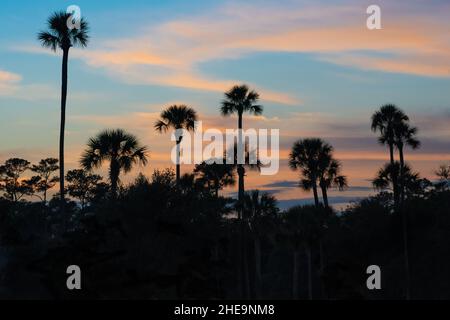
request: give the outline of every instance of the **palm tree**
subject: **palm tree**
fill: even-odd
[[[372,181],[372,184],[374,188],[381,191],[386,190],[392,190],[393,186],[393,177],[395,176],[399,177],[400,175],[401,166],[399,161],[395,161],[393,165],[386,163],[377,173],[375,177]],[[409,165],[405,164],[403,168],[403,172],[405,192],[405,196],[412,196],[416,194],[418,184],[424,183],[424,180],[420,178],[419,173],[413,171]]]
[[[197,178],[199,182],[206,186],[209,190],[213,190],[216,197],[220,196],[219,195],[219,190],[221,190],[225,187],[235,185],[236,181],[235,178],[235,174],[233,165],[222,163],[222,164],[215,162],[209,163],[203,162],[195,166],[194,171],[198,178]]]
[[[285,232],[291,243],[294,250],[293,255],[293,299],[299,299],[299,265],[300,249],[304,249],[307,257],[308,283],[308,297],[311,301],[313,297],[312,290],[312,246],[316,243],[320,233],[320,218],[321,214],[317,211],[321,209],[314,206],[297,206],[287,210],[285,217]]]
[[[238,274],[239,279],[238,281],[239,291],[243,297],[250,295],[250,280],[248,276],[248,267],[246,241],[245,243],[247,229],[246,218],[244,210],[244,199],[245,193],[237,202],[234,208],[238,215],[239,227],[239,239],[236,244],[240,246],[237,250],[239,254],[238,259],[242,269]],[[239,156],[238,152],[239,148],[237,142],[232,145],[229,150],[225,151],[224,160],[233,170],[237,169],[238,174],[241,167],[243,171],[246,166],[251,170],[257,170],[259,171],[262,165],[258,158],[257,152],[254,150],[250,150],[249,143],[244,143],[243,150],[243,154]],[[242,177],[241,185],[243,188],[243,175]],[[245,283],[245,287],[241,286]],[[241,157],[244,159],[239,159]]]
[[[260,95],[254,90],[250,90],[248,86],[244,84],[245,85],[237,85],[233,87],[225,93],[225,98],[221,104],[221,114],[224,116],[229,116],[236,113],[238,117],[238,146],[242,146],[237,150],[244,150],[243,145],[244,144],[242,131],[243,127],[243,114],[246,112],[256,115],[261,115],[263,111],[263,106],[257,104]],[[243,201],[245,189],[244,184],[245,169],[242,163],[237,163],[238,185],[239,190],[238,195],[238,201],[241,202]],[[239,155],[238,154],[238,159],[244,158]]]
[[[380,135],[378,139],[379,143],[383,145],[387,145],[389,149],[390,159],[390,163],[393,167],[395,159],[394,157],[395,137],[395,133],[397,128],[409,120],[408,116],[401,110],[392,104],[386,104],[381,107],[379,111],[376,111],[372,116],[371,130],[374,132],[380,131]],[[393,182],[394,203],[397,209],[399,201],[399,196],[397,180],[398,180],[397,176],[392,176]]]
[[[307,139],[299,140],[294,143],[289,158],[289,165],[292,170],[300,169],[302,177],[300,181],[300,187],[307,191],[313,189],[314,198],[316,207],[320,206],[317,187],[318,181],[321,175],[321,168],[326,168],[332,159],[332,153],[333,149],[331,145],[318,138],[309,138]]]
[[[81,165],[84,169],[89,171],[94,168],[98,168],[102,165],[104,161],[109,161],[109,178],[111,185],[111,195],[113,199],[117,196],[117,191],[119,180],[119,176],[121,172],[128,173],[134,165],[138,164],[147,165],[147,147],[141,146],[137,138],[133,135],[128,133],[121,129],[114,130],[106,130],[100,133],[95,137],[90,139],[88,143],[88,147],[84,152],[80,160]]]
[[[401,202],[403,205],[404,197],[404,186],[405,182],[404,171],[405,164],[404,157],[404,147],[408,146],[412,148],[412,149],[416,149],[420,147],[420,141],[416,137],[418,130],[416,127],[412,127],[407,123],[400,123],[395,129],[394,135],[395,139],[394,141],[395,145],[399,152],[400,168],[399,177],[400,175],[400,196]]]
[[[394,189],[397,177],[400,177],[402,182],[403,193],[412,195],[419,189],[424,189],[421,185],[423,181],[419,178],[419,174],[412,171],[410,167],[406,164],[401,165],[401,162],[395,161],[393,165],[389,163],[385,164],[384,167],[379,170],[376,176],[372,181],[374,187],[379,190],[387,190],[391,185]],[[408,215],[402,204],[401,208],[402,224],[402,230],[404,251],[406,287],[406,299],[410,300],[410,293],[411,289],[410,278],[408,234]]]
[[[328,197],[327,190],[331,187],[336,187],[342,191],[348,186],[348,182],[346,176],[340,175],[340,173],[342,166],[340,162],[334,159],[329,160],[329,158],[325,157],[324,161],[321,163],[319,183],[322,192],[322,196],[324,203],[325,207],[329,207]]]
[[[65,210],[64,185],[64,142],[65,122],[68,74],[68,60],[70,48],[76,46],[83,48],[87,46],[89,38],[88,33],[89,29],[88,24],[82,17],[79,24],[79,28],[68,28],[68,21],[73,18],[70,13],[60,12],[54,12],[49,18],[47,22],[49,30],[40,32],[38,35],[38,39],[41,43],[43,47],[49,48],[56,53],[57,48],[61,49],[63,53],[62,62],[62,75],[61,98],[61,112],[60,127],[59,150],[59,172],[61,212],[63,214]]]
[[[185,105],[172,105],[160,114],[160,119],[155,124],[155,129],[160,132],[165,132],[171,128],[176,130],[177,161],[176,166],[176,181],[179,185],[180,177],[180,144],[182,140],[183,136],[181,130],[194,131],[195,129],[195,123],[197,120],[197,115],[196,111],[190,108]]]
[[[261,253],[261,238],[270,231],[273,230],[273,225],[271,221],[278,213],[277,201],[275,197],[266,193],[261,194],[257,189],[249,193],[245,193],[244,198],[244,212],[246,213],[253,236],[254,246],[255,274],[255,291],[257,300],[262,298],[262,273],[261,262],[262,258]]]

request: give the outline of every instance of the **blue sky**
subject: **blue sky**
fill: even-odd
[[[70,56],[67,134],[68,167],[76,167],[79,155],[88,138],[106,127],[122,127],[136,134],[152,151],[150,167],[141,170],[148,174],[156,167],[169,166],[170,141],[168,136],[158,136],[151,128],[161,109],[171,104],[183,102],[197,109],[208,127],[235,127],[234,119],[220,119],[218,108],[223,92],[233,84],[245,82],[260,92],[265,108],[263,118],[246,120],[246,126],[279,128],[285,155],[294,140],[310,136],[319,136],[332,142],[353,185],[368,185],[368,180],[385,160],[386,150],[376,144],[376,136],[370,132],[369,121],[371,113],[384,103],[395,103],[409,114],[414,124],[418,126],[424,143],[421,150],[407,154],[411,163],[425,176],[432,177],[432,170],[441,162],[450,161],[450,43],[449,24],[450,5],[445,1],[422,1],[378,2],[382,10],[382,30],[367,31],[365,24],[368,1],[191,1],[46,1],[3,1],[0,18],[0,162],[14,155],[35,161],[48,156],[56,156],[59,122],[60,53],[54,54],[39,47],[36,32],[45,29],[46,18],[55,10],[64,10],[68,5],[77,4],[90,24],[91,43],[85,50],[73,49]],[[249,177],[249,186],[264,188],[265,184],[296,178],[294,174],[284,166],[278,175],[262,181],[260,177]],[[288,186],[281,198],[288,200],[296,195]]]

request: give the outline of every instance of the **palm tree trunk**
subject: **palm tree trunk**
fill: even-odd
[[[398,177],[394,174],[392,174],[393,191],[394,197],[394,204],[395,210],[397,213],[398,209],[399,201],[398,182]],[[390,161],[392,168],[393,166],[395,161],[394,156],[394,144],[393,142],[389,142]]]
[[[245,191],[244,184],[244,180],[245,170],[243,164],[238,163],[240,158],[241,158],[239,154],[239,150],[243,150],[243,140],[242,131],[243,123],[242,125],[243,119],[241,112],[238,116],[238,145],[236,159],[237,157],[238,166],[237,170],[239,178],[238,185],[239,190],[238,191],[238,200],[240,204],[242,203],[244,196]],[[242,212],[240,212],[241,217],[239,218],[242,218]],[[242,146],[242,148],[239,147]]]
[[[239,178],[238,181],[238,209],[238,216],[240,227],[239,229],[240,233],[239,238],[241,239],[238,243],[240,253],[239,257],[240,259],[239,263],[240,267],[240,274],[239,278],[244,282],[241,285],[244,298],[249,298],[249,284],[248,265],[247,252],[245,242],[245,236],[244,225],[245,223],[243,215],[243,201],[245,192],[244,185],[244,178],[245,170],[243,164],[239,164],[239,158],[240,160],[239,152],[243,137],[242,136],[242,122],[243,120],[242,113],[238,113],[238,145],[236,157],[237,161],[237,170]]]
[[[65,125],[66,107],[67,93],[68,71],[68,62],[69,48],[63,50],[62,73],[61,99],[60,137],[59,146],[59,169],[60,191],[60,207],[61,215],[64,216],[65,212],[65,198],[64,177],[65,173],[64,166],[64,147]],[[62,218],[65,219],[65,217]]]
[[[311,246],[309,245],[307,245],[306,250],[307,259],[308,273],[308,299],[311,300],[313,299],[312,290],[312,259]]]
[[[177,186],[179,186],[180,180],[180,175],[181,177],[180,170],[180,148],[181,138],[176,142],[177,146],[176,144],[177,151],[176,149],[177,154],[176,163],[176,182]]]
[[[324,205],[327,209],[329,206],[327,191],[327,188],[325,186],[321,186],[323,201],[324,201]]]
[[[262,298],[262,280],[261,259],[261,243],[260,239],[258,235],[255,235],[254,243],[255,257],[255,290],[257,300]]]
[[[294,250],[293,259],[293,282],[292,286],[293,294],[293,299],[299,299],[299,256],[300,254],[297,248]]]
[[[404,161],[403,146],[401,145],[397,148],[399,149],[400,167],[400,194],[401,196],[400,209],[402,217],[403,241],[404,251],[404,256],[405,278],[405,295],[407,300],[409,300],[411,296],[410,270],[409,258],[408,223],[408,218],[407,213],[404,207],[404,196],[405,198],[404,191]]]
[[[401,207],[403,204],[405,196],[405,192],[404,187],[405,189],[404,182],[405,184],[404,177],[404,162],[403,145],[399,145],[398,148],[399,152],[400,166],[400,193]]]
[[[117,196],[118,182],[120,171],[120,167],[118,161],[117,163],[117,159],[113,158],[110,163],[110,173],[109,171],[111,186],[111,197],[114,201],[115,200]]]
[[[325,268],[325,260],[323,244],[323,239],[319,237],[319,255],[320,255],[319,259],[320,265],[319,267],[321,279],[320,281],[321,287],[321,296],[323,297],[325,294],[325,286],[323,280],[323,275]],[[321,186],[322,194],[325,208],[329,208],[329,204],[328,200],[327,189],[325,186]]]
[[[319,201],[318,194],[317,185],[314,183],[312,187],[313,189],[314,199],[316,208],[317,207],[319,207]]]

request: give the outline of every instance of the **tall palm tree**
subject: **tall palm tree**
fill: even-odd
[[[229,116],[233,114],[237,114],[238,120],[238,146],[242,146],[237,150],[244,150],[243,145],[244,144],[242,131],[243,127],[243,115],[245,112],[256,115],[261,115],[264,107],[258,104],[259,99],[259,95],[255,90],[250,90],[248,86],[244,84],[245,85],[237,85],[233,87],[225,93],[225,97],[221,104],[221,114],[224,116]],[[241,202],[243,201],[245,189],[244,184],[245,169],[243,164],[239,163],[237,164],[238,182],[238,186],[239,190],[238,195],[238,201]],[[244,158],[239,156],[238,155],[238,159]]]
[[[313,190],[314,198],[316,207],[320,206],[318,192],[318,182],[321,175],[321,168],[326,168],[332,159],[332,153],[333,149],[331,145],[318,138],[306,138],[308,139],[299,140],[294,143],[289,158],[289,166],[294,170],[300,169],[302,177],[300,181],[300,186],[305,190]]]
[[[244,197],[243,206],[253,235],[254,249],[255,273],[255,292],[257,300],[262,298],[262,271],[261,262],[262,258],[261,251],[261,241],[262,237],[273,229],[272,219],[277,215],[279,210],[277,206],[277,201],[275,197],[266,193],[261,194],[257,189],[249,193],[245,193]]]
[[[88,33],[89,29],[88,24],[84,18],[80,19],[79,28],[68,28],[68,21],[73,18],[70,13],[60,12],[54,12],[48,19],[47,23],[48,27],[48,31],[43,31],[38,34],[38,39],[41,43],[43,47],[49,48],[55,52],[58,48],[62,50],[63,54],[62,61],[62,75],[61,98],[61,112],[60,127],[59,150],[59,174],[61,211],[63,214],[65,210],[64,185],[64,138],[65,126],[66,104],[67,93],[68,71],[68,60],[70,48],[77,46],[83,48],[87,46],[89,38]]]
[[[409,120],[408,116],[401,110],[391,103],[384,105],[377,111],[372,115],[371,128],[373,132],[379,131],[380,135],[378,139],[379,143],[383,145],[387,145],[389,149],[390,161],[391,166],[393,166],[395,161],[394,154],[395,140],[395,136],[396,128],[402,125]],[[394,204],[397,209],[399,202],[398,181],[398,177],[392,175],[393,182]]]
[[[406,213],[403,209],[403,205],[405,193],[405,184],[407,177],[407,169],[405,165],[403,151],[405,144],[415,149],[419,147],[420,143],[416,138],[417,128],[408,126],[409,118],[405,113],[394,105],[385,105],[372,115],[372,131],[380,131],[379,142],[384,145],[388,145],[390,154],[390,166],[385,167],[384,177],[391,181],[394,197],[394,206],[396,212],[401,211],[402,219],[405,265],[406,287],[406,298],[410,299],[410,288],[408,246],[408,238],[407,217]],[[399,150],[400,163],[396,163],[394,157],[394,146]],[[383,174],[380,170],[378,177],[374,182],[377,183],[383,183]]]
[[[396,160],[393,165],[389,163],[385,164],[384,167],[379,170],[376,176],[372,181],[374,187],[379,190],[385,190],[391,187],[394,188],[398,176],[401,180],[401,185],[403,190],[402,195],[409,194],[413,194],[418,188],[416,187],[421,185],[418,173],[412,172],[411,168],[406,164],[402,164]],[[410,300],[411,293],[409,253],[408,228],[408,217],[406,211],[401,204],[400,208],[402,220],[402,229],[404,253],[405,275],[406,288],[405,291],[406,299]],[[421,186],[419,189],[423,189]]]
[[[416,137],[418,129],[416,127],[412,127],[407,123],[402,123],[395,128],[395,145],[399,152],[400,168],[399,172],[400,182],[400,209],[402,216],[403,239],[404,245],[405,272],[406,282],[406,297],[409,301],[411,293],[411,288],[409,255],[408,226],[408,214],[404,207],[405,196],[406,188],[408,188],[412,181],[418,181],[418,174],[412,173],[410,168],[405,165],[404,154],[404,147],[407,146],[411,147],[412,149],[416,149],[420,147],[420,142]]]
[[[95,168],[99,168],[105,161],[109,161],[109,178],[111,185],[111,195],[113,199],[117,196],[117,192],[119,180],[119,176],[121,172],[127,173],[132,169],[134,165],[138,164],[147,165],[147,147],[141,146],[137,138],[133,135],[128,133],[121,129],[115,130],[105,130],[89,140],[88,147],[84,152],[80,161],[81,165],[84,169],[89,171]]]
[[[176,130],[177,161],[176,166],[176,181],[178,185],[180,181],[180,144],[183,138],[181,131],[183,129],[189,131],[195,131],[195,123],[197,120],[197,114],[195,110],[185,105],[172,105],[160,114],[160,119],[156,122],[154,126],[157,131],[161,133],[166,132],[171,128]]]
[[[219,191],[228,186],[234,186],[236,182],[235,177],[235,172],[233,166],[229,164],[223,163],[222,164],[214,162],[211,163],[203,162],[195,166],[194,171],[198,178],[197,179],[210,190],[214,190],[214,194],[217,198],[219,195]]]

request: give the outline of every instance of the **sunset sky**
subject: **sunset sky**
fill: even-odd
[[[406,160],[423,176],[434,179],[433,171],[441,163],[450,162],[450,1],[375,1],[147,1],[49,1],[2,1],[0,16],[0,163],[11,157],[21,157],[33,162],[58,155],[60,104],[61,52],[54,53],[40,47],[35,34],[46,28],[46,20],[51,13],[76,3],[81,9],[82,16],[89,21],[91,40],[87,49],[74,49],[70,52],[66,134],[66,156],[68,169],[77,167],[80,154],[88,138],[105,128],[123,128],[137,135],[151,150],[149,165],[138,170],[148,175],[156,168],[170,167],[170,135],[158,135],[152,127],[162,108],[177,103],[184,103],[196,109],[205,127],[223,129],[236,127],[236,118],[223,119],[218,112],[223,93],[234,84],[246,83],[260,93],[264,110],[263,117],[244,116],[244,128],[280,128],[281,163],[279,175],[261,176],[255,172],[248,173],[246,189],[271,190],[285,205],[312,196],[296,188],[297,174],[287,167],[287,154],[295,139],[319,136],[334,145],[336,157],[343,162],[343,173],[348,176],[351,188],[344,193],[332,192],[331,202],[342,203],[373,192],[369,181],[388,158],[387,149],[377,144],[376,135],[370,131],[370,115],[384,103],[394,103],[409,115],[413,124],[419,127],[420,151],[406,150]],[[366,8],[371,4],[378,4],[382,11],[382,30],[368,30]],[[127,182],[137,175],[133,172],[122,180]],[[183,166],[183,173],[192,168]]]

